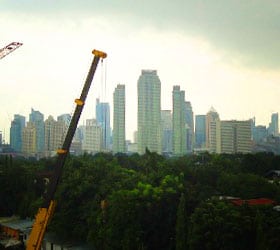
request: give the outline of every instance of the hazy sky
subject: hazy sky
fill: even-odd
[[[162,109],[172,109],[172,85],[179,85],[186,93],[186,100],[192,103],[194,114],[206,114],[212,105],[220,115],[220,119],[248,119],[255,116],[258,124],[268,125],[271,113],[280,111],[280,20],[280,0],[274,0],[157,0],[101,0],[55,0],[42,1],[38,0],[0,0],[0,48],[14,41],[23,42],[24,45],[0,61],[1,108],[0,130],[4,131],[8,142],[10,124],[14,114],[26,115],[27,120],[32,107],[45,115],[45,120],[50,115],[55,116],[72,112],[75,106],[73,100],[79,96],[92,59],[91,49],[99,49],[108,53],[108,57],[104,63],[99,65],[86,104],[81,120],[95,117],[95,100],[98,96],[103,101],[112,102],[114,88],[120,83],[126,85],[126,123],[128,139],[132,139],[132,134],[137,128],[137,81],[142,69],[157,69],[162,86]]]

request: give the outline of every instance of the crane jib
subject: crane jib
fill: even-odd
[[[41,249],[42,242],[45,234],[46,228],[54,212],[55,206],[54,196],[59,182],[62,174],[62,170],[66,160],[71,144],[74,135],[83,109],[86,98],[98,64],[100,58],[106,58],[107,54],[101,51],[93,50],[92,53],[94,57],[91,65],[85,82],[81,93],[80,98],[75,100],[76,106],[74,113],[71,119],[69,127],[66,134],[62,148],[57,150],[57,157],[56,162],[54,167],[54,171],[51,177],[44,200],[42,205],[39,209],[36,215],[33,225],[27,244],[26,249],[29,250],[37,250]]]

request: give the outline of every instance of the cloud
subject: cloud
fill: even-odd
[[[4,11],[16,11],[44,15],[64,16],[64,18],[77,19],[87,16],[103,16],[112,22],[113,27],[118,20],[126,21],[135,30],[148,26],[157,28],[159,30],[174,30],[191,36],[200,37],[207,40],[214,47],[224,52],[227,60],[237,59],[247,66],[262,68],[270,68],[274,69],[280,66],[279,54],[280,48],[280,24],[279,20],[280,12],[280,2],[276,0],[249,0],[245,1],[241,0],[211,0],[207,1],[201,0],[175,0],[171,1],[157,0],[144,1],[136,0],[106,0],[100,1],[88,0],[78,1],[74,0],[46,1],[39,1],[31,0],[27,2],[26,1],[6,0],[2,6]]]

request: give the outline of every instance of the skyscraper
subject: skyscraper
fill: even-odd
[[[268,135],[272,135],[277,136],[279,135],[278,117],[278,113],[273,113],[271,116],[271,122],[269,124],[268,131]]]
[[[206,115],[206,147],[210,152],[215,151],[216,147],[216,121],[220,119],[219,116],[219,115],[216,110],[212,107],[211,108],[207,114]]]
[[[114,109],[113,116],[113,153],[124,152],[126,152],[125,135],[125,85],[120,85],[119,83],[115,89],[113,96]]]
[[[161,120],[162,134],[161,139],[162,137],[162,152],[165,153],[169,154],[172,153],[172,131],[172,115],[171,110],[162,110],[161,113]]]
[[[36,156],[37,152],[37,144],[36,137],[37,139],[36,132],[36,127],[34,123],[32,122],[27,122],[27,126],[23,128],[22,133],[22,151],[25,155],[26,156]]]
[[[188,100],[186,103],[185,101],[185,114],[186,130],[187,128],[186,135],[186,151],[189,153],[193,152],[194,136],[194,128],[193,113],[191,104]]]
[[[14,114],[14,119],[11,123],[10,132],[10,144],[13,149],[18,152],[21,152],[22,150],[22,133],[23,129],[25,126],[25,117],[21,115],[17,114],[15,116]]]
[[[176,155],[182,155],[186,153],[186,122],[186,110],[185,95],[185,91],[181,91],[179,86],[173,86],[173,90],[172,94],[173,98],[173,115],[172,119],[173,123],[173,154]]]
[[[47,157],[49,155],[50,155],[51,151],[54,151],[58,149],[58,147],[55,148],[55,128],[57,123],[52,116],[49,116],[45,121],[45,149]]]
[[[110,149],[111,134],[110,119],[110,110],[109,103],[101,102],[100,103],[99,99],[96,99],[96,120],[97,124],[101,126],[102,130],[102,150],[104,150],[106,151]]]
[[[144,155],[146,148],[153,152],[161,153],[161,128],[160,124],[161,116],[161,83],[156,70],[142,70],[141,74],[138,80],[138,153]]]
[[[103,140],[102,133],[102,128],[97,122],[95,119],[87,119],[86,121],[85,132],[85,136],[83,141],[82,148],[83,150],[89,153],[93,153],[93,154],[101,151],[102,149],[102,138]]]
[[[196,115],[195,118],[195,147],[198,148],[203,148],[205,147],[206,139],[206,115]]]
[[[49,116],[47,120],[45,122],[45,154],[46,156],[50,156],[54,154],[57,150],[57,149],[61,148],[67,131],[68,126],[66,121],[62,117],[66,118],[63,114],[62,116],[58,116],[58,121],[57,121],[51,116]]]
[[[34,124],[36,131],[36,152],[43,152],[45,143],[44,141],[45,137],[44,132],[44,116],[41,112],[37,111],[35,111],[32,107],[29,117],[29,122],[31,122]]]

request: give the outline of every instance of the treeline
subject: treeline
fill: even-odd
[[[69,156],[63,172],[63,177],[56,195],[57,207],[49,229],[61,238],[87,242],[95,249],[232,249],[280,249],[280,213],[275,210],[272,205],[252,206],[247,205],[235,206],[228,201],[220,200],[219,196],[229,196],[238,197],[242,199],[265,198],[273,199],[278,203],[280,199],[280,186],[275,183],[270,183],[264,176],[271,169],[280,170],[280,157],[271,154],[239,155],[216,155],[206,154],[187,156],[176,158],[167,158],[147,151],[142,157],[137,154],[129,156],[120,154],[114,156],[110,154],[85,155],[78,157]],[[54,159],[37,161],[17,160],[5,157],[0,159],[0,193],[1,205],[0,210],[1,216],[19,214],[23,217],[34,215],[40,203],[41,196],[44,191],[44,186],[37,176],[38,170],[51,169]]]

